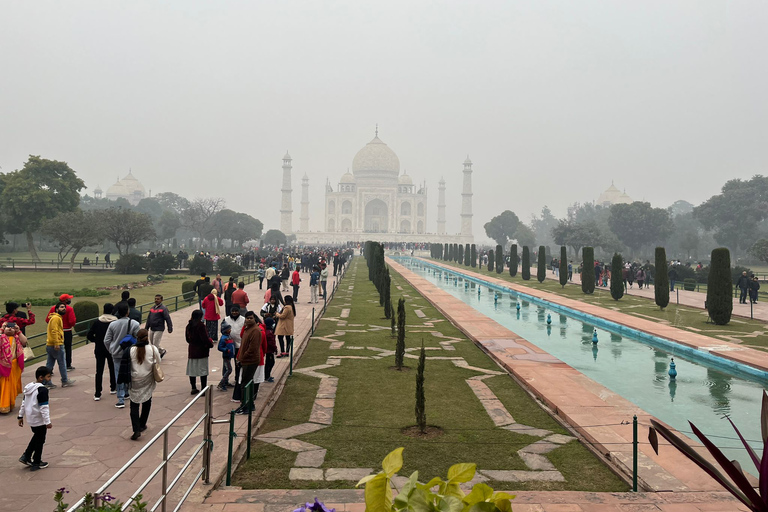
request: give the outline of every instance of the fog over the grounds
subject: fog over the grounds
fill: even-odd
[[[224,196],[232,208],[263,220],[266,229],[279,227],[281,160],[287,149],[293,158],[294,226],[298,226],[301,176],[310,177],[310,229],[321,230],[325,179],[334,185],[351,164],[355,153],[373,138],[375,126],[417,184],[425,180],[429,188],[428,231],[435,232],[438,179],[447,180],[448,233],[458,232],[462,164],[468,153],[474,164],[474,233],[481,240],[485,221],[508,208],[526,222],[546,204],[560,217],[570,203],[593,201],[612,182],[632,197],[664,208],[680,198],[698,204],[717,192],[726,180],[768,173],[768,1],[521,1],[437,2],[415,1],[151,1],[115,2],[81,1],[3,2],[0,13],[0,173],[21,168],[29,154],[67,161],[93,191],[98,185],[106,189],[129,170],[153,193],[172,191],[187,197]]]

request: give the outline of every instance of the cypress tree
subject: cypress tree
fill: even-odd
[[[470,250],[471,252],[470,244],[466,244],[464,250],[464,262],[463,262],[465,266],[469,267],[471,262],[471,257]]]
[[[448,254],[447,261],[452,261],[454,260],[453,251],[453,245],[451,244],[447,244],[448,246]]]
[[[464,260],[464,246],[460,244],[458,247],[458,262],[459,264],[463,264]]]
[[[471,252],[470,261],[472,269],[477,267],[477,262],[478,258],[477,253],[476,246],[475,244],[471,244]]]
[[[444,245],[444,260],[447,261],[449,260],[449,244],[447,243],[445,244]]]
[[[543,245],[539,247],[537,270],[537,279],[541,284],[546,278],[546,273],[547,269],[546,260],[546,249]]]
[[[582,266],[582,274],[581,278],[582,282],[582,291],[586,294],[593,294],[595,287],[594,249],[591,247],[584,247],[582,250],[582,257],[583,261]]]
[[[661,310],[668,306],[670,299],[670,294],[667,263],[666,257],[665,248],[661,247],[656,247],[655,252],[655,265],[654,288],[655,301]]]
[[[561,246],[559,268],[559,282],[563,288],[567,284],[568,278],[568,269],[567,254],[567,250],[565,246]]]
[[[396,337],[396,314],[395,314],[393,306],[390,299],[389,307],[391,314],[391,337],[394,338]]]
[[[512,244],[510,250],[510,259],[509,272],[511,277],[515,277],[517,273],[519,264],[518,257],[518,248],[517,244]]]
[[[454,261],[458,263],[461,262],[460,253],[461,247],[463,247],[459,244],[454,244]]]
[[[488,253],[488,262],[487,269],[489,272],[493,271],[495,262],[495,257],[494,252],[491,248]]]
[[[624,292],[624,288],[622,275],[623,259],[621,255],[617,253],[615,253],[612,259],[611,268],[610,291],[612,298],[617,301],[623,297]]]
[[[733,288],[730,264],[730,254],[728,248],[715,248],[711,254],[711,262],[707,285],[707,301],[706,305],[709,315],[716,325],[726,325],[730,322],[733,306]]]
[[[391,279],[390,274],[388,268],[387,268],[385,276],[384,291],[383,296],[384,306],[385,318],[389,319],[392,315],[391,306],[391,295],[390,297]]]
[[[521,276],[523,280],[530,280],[530,251],[528,246],[523,246]]]
[[[417,371],[416,380],[416,396],[415,413],[417,425],[422,433],[425,433],[427,425],[426,420],[425,402],[424,377],[426,354],[424,344],[422,339],[422,344]]]
[[[503,249],[501,245],[496,245],[496,272],[499,274],[503,273],[504,265],[504,256]]]
[[[405,299],[401,298],[398,303],[398,315],[397,338],[395,357],[395,365],[399,371],[402,369],[405,352],[405,328],[406,322],[405,303]]]

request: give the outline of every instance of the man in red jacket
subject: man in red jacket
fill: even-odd
[[[76,369],[72,365],[72,345],[73,335],[72,330],[76,323],[76,316],[71,304],[72,295],[67,294],[63,294],[59,297],[59,301],[66,304],[66,311],[62,318],[63,322],[64,338],[64,342],[67,370],[71,371]],[[50,316],[55,313],[56,305],[53,305],[46,317],[46,323],[48,323]]]

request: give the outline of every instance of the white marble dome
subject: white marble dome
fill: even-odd
[[[400,173],[400,164],[399,159],[395,153],[384,143],[377,136],[359,151],[355,156],[353,160],[352,170],[355,176],[369,176],[376,177],[384,175],[390,177],[397,178]]]
[[[398,181],[399,184],[404,185],[410,185],[414,184],[410,176],[404,173],[403,175],[399,176]]]
[[[349,172],[347,172],[340,178],[340,183],[345,184],[351,184],[355,183],[355,178],[353,174]]]

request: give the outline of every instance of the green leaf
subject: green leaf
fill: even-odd
[[[448,471],[448,481],[451,483],[463,483],[468,482],[473,479],[476,471],[476,464],[472,463],[460,463],[450,467]]]
[[[395,497],[394,502],[398,509],[406,508],[410,499],[414,492],[417,488],[418,471],[415,471],[409,478],[409,479],[403,486],[400,490],[399,494]]]
[[[377,476],[382,475],[385,473],[381,472],[375,475],[369,475],[367,476],[362,478],[356,485],[356,487],[359,487],[364,484],[371,480]]]
[[[498,512],[498,509],[495,503],[491,502],[482,501],[477,503],[470,508],[468,512]]]
[[[460,500],[463,500],[465,496],[464,492],[461,489],[459,483],[453,483],[447,482],[444,487],[446,487],[442,490],[441,494],[445,496],[449,496],[454,497]]]
[[[368,481],[365,487],[365,494],[366,512],[391,512],[392,504],[392,492],[389,479],[385,474],[381,473]]]
[[[434,477],[434,478],[425,484],[417,484],[417,486],[421,489],[425,490],[429,490],[436,486],[440,486],[444,483],[442,479],[439,477]]]
[[[387,455],[383,461],[382,466],[385,473],[390,477],[394,476],[402,467],[403,463],[403,458],[402,454],[404,449],[405,448],[401,447],[396,449]]]
[[[431,499],[429,499],[429,494],[421,489],[415,489],[408,502],[408,512],[430,512],[434,511],[434,506]]]
[[[489,500],[493,495],[493,489],[486,484],[482,483],[477,483],[472,489],[472,490],[463,500],[466,506],[465,509],[468,508],[477,503]]]
[[[452,496],[445,496],[438,501],[437,506],[437,510],[440,512],[462,512],[463,504],[460,499]]]

